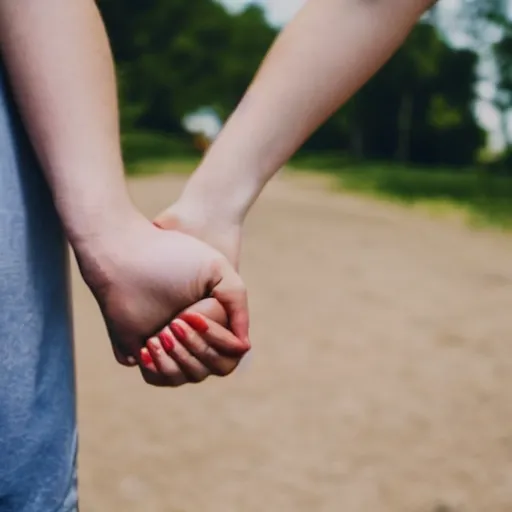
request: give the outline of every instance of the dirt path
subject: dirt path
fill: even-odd
[[[82,512],[439,512],[443,510],[470,512],[512,511],[512,240],[495,234],[474,233],[457,225],[425,219],[402,209],[326,192],[312,180],[280,178],[265,193],[248,222],[242,271],[251,292],[254,352],[250,363],[233,377],[179,390],[163,390],[146,387],[135,372],[118,367],[111,356],[103,328],[91,298],[80,283],[75,288],[81,434]],[[183,179],[169,176],[133,181],[133,197],[150,216],[178,194]]]

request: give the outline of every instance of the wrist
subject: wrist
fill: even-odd
[[[83,277],[88,286],[93,290],[103,289],[116,280],[116,275],[123,266],[123,261],[131,254],[137,250],[138,234],[151,227],[151,223],[131,205],[119,206],[103,210],[100,218],[94,219],[97,226],[80,231],[80,235],[68,238],[75,255]]]
[[[199,239],[221,252],[236,267],[238,266],[243,217],[238,211],[227,208],[219,201],[213,200],[214,194],[207,193],[207,188],[193,184],[178,200],[154,218],[153,224],[162,229],[179,231]]]
[[[63,208],[70,211],[62,215],[65,231],[70,244],[77,253],[88,253],[103,252],[111,239],[128,228],[132,221],[142,216],[136,209],[127,194],[121,193],[117,194],[100,194],[92,200],[83,197],[77,201],[77,207]]]
[[[199,166],[187,183],[177,203],[181,211],[186,212],[187,217],[199,217],[213,223],[218,223],[225,226],[242,226],[249,210],[262,188],[257,179],[257,173],[252,173],[246,165],[229,166],[218,163],[213,164],[205,162]]]

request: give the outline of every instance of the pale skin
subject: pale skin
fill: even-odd
[[[160,227],[189,234],[207,242],[225,255],[233,265],[238,266],[241,230],[246,214],[267,182],[308,136],[372,76],[398,48],[420,16],[432,3],[424,0],[311,0],[278,37],[246,95],[176,203],[155,220]],[[78,36],[92,45],[85,61],[102,69],[80,68],[84,55],[69,64],[72,70],[61,86],[80,85],[79,99],[92,97],[96,104],[73,102],[73,117],[80,130],[65,124],[57,128],[69,135],[84,129],[84,119],[88,119],[91,139],[63,141],[57,137],[50,144],[43,135],[59,133],[44,117],[51,102],[30,84],[42,78],[50,79],[36,64],[46,61],[40,53],[47,44],[44,37],[37,43],[24,41],[23,46],[33,44],[35,55],[30,66],[16,64],[16,46],[20,41],[16,27],[33,33],[26,15],[27,6],[33,15],[32,25],[43,14],[42,7],[24,4],[23,20],[17,2],[5,0],[0,5],[2,47],[19,91],[29,97],[20,99],[33,138],[53,189],[56,202],[85,275],[103,275],[90,262],[106,261],[107,273],[112,271],[118,226],[142,228],[142,219],[131,210],[122,179],[111,61],[103,30],[89,1],[81,0],[63,10],[70,17],[47,27],[51,36],[63,26],[68,28],[70,43]],[[148,379],[178,385],[188,381],[201,380],[210,373],[220,373],[203,357],[206,352],[220,357],[220,338],[227,338],[226,330],[209,320],[206,334],[193,329],[178,319],[176,324],[187,330],[187,342],[179,343],[169,330],[151,340],[137,357]],[[94,180],[100,190],[111,195],[112,185],[116,193],[106,198],[93,193],[80,198],[80,208],[75,207],[70,190],[80,178],[69,172],[69,161],[80,162],[76,169],[89,174],[86,181],[91,180],[91,171],[100,170],[109,175],[108,181]],[[210,299],[202,317],[226,322],[219,304]],[[61,39],[62,48],[48,49],[60,72],[66,47]],[[53,8],[61,14],[65,1],[44,1],[44,11]],[[235,367],[242,355],[225,359],[225,374]],[[87,218],[105,221],[98,234],[98,222],[82,225],[84,211],[88,212]],[[246,319],[231,325],[242,338]],[[127,338],[126,327],[114,325],[114,342],[118,331]],[[174,342],[174,348],[166,351],[161,342],[167,338]],[[90,288],[102,290],[102,286],[89,277]],[[97,95],[97,83],[102,80],[103,95]],[[50,96],[53,83],[43,90]],[[103,307],[108,324],[110,311]],[[191,366],[195,367],[195,377],[190,378]],[[179,237],[185,248],[187,238]],[[105,121],[105,105],[110,114]],[[215,330],[215,340],[207,338]],[[126,272],[136,270],[132,264]],[[143,355],[153,356],[149,362]],[[199,246],[189,248],[199,252]]]
[[[117,102],[113,63],[105,31],[95,4],[92,0],[0,0],[0,49],[25,125],[42,166],[68,239],[76,256],[83,276],[100,306],[118,362],[127,365],[139,364],[145,380],[153,385],[174,386],[202,380],[212,373],[224,375],[232,371],[249,346],[247,297],[244,284],[224,255],[197,239],[177,231],[169,232],[156,227],[135,209],[127,192],[120,149]],[[160,333],[182,311],[193,304],[192,311],[207,321],[208,330],[199,337],[186,321],[176,320],[189,334],[172,350],[174,359],[153,367],[147,364],[148,353],[142,348],[149,337]],[[229,321],[234,334],[209,320],[208,316],[223,322]],[[208,295],[219,301],[210,300],[201,302]],[[151,350],[158,351],[154,339]]]
[[[253,82],[198,168],[188,182],[179,200],[156,218],[156,222],[165,229],[179,229],[205,241],[225,254],[234,265],[238,265],[242,227],[246,215],[268,181],[293,154],[310,134],[357,91],[398,49],[422,14],[433,4],[432,0],[310,0],[280,34],[264,60]]]

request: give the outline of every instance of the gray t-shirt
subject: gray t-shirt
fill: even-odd
[[[68,286],[68,270],[66,246],[59,220],[54,209],[49,191],[7,89],[4,70],[0,65],[0,511],[5,512],[64,512],[75,510],[76,491],[75,472],[76,438],[74,368]]]

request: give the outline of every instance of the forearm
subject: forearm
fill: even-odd
[[[117,100],[113,64],[103,24],[93,0],[0,0],[0,46],[14,92],[29,134],[53,193],[55,203],[72,244],[79,244],[106,226],[130,207],[124,179],[119,137]]]
[[[252,84],[196,172],[191,178],[183,194],[183,203],[199,202],[211,210],[223,209],[221,214],[242,219],[267,182],[298,148],[311,133],[348,99],[385,63],[401,44],[428,5],[425,0],[311,0],[279,36],[263,63]]]

